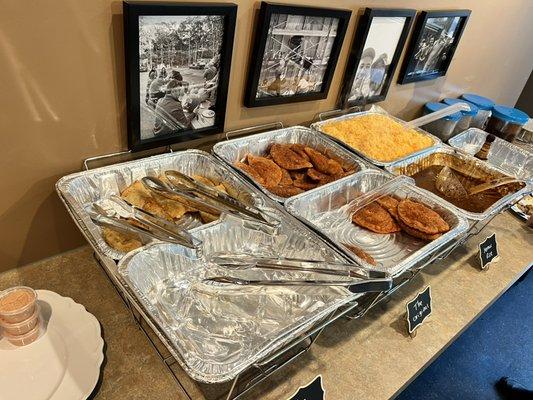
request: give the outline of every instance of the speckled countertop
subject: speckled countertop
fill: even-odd
[[[394,294],[389,302],[377,305],[363,318],[356,320],[340,319],[322,333],[311,350],[280,371],[275,373],[243,398],[248,399],[285,399],[321,373],[327,399],[386,399],[394,396],[419,373],[520,276],[532,261],[533,231],[508,212],[495,218],[483,232],[469,241],[466,246],[455,250],[446,260],[430,266]],[[108,278],[93,258],[90,247],[84,247],[28,266],[0,274],[0,289],[19,284],[27,285],[39,289],[47,289],[72,298],[83,305],[98,318],[102,326],[105,343],[105,359],[100,380],[91,399],[180,399],[186,396],[135,322]],[[405,304],[429,283],[432,289],[433,313],[412,340],[406,333],[404,323]],[[478,243],[493,232],[497,232],[500,260],[486,271],[480,272],[476,250]],[[182,371],[177,371],[184,386],[194,399],[214,398],[212,390],[197,386],[184,376]]]

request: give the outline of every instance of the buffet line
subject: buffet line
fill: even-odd
[[[62,201],[129,305],[151,328],[173,357],[194,381],[212,384],[232,381],[227,398],[236,398],[309,347],[324,328],[342,315],[357,318],[431,262],[441,259],[482,229],[493,217],[533,191],[531,154],[501,139],[492,143],[488,160],[475,156],[486,141],[486,132],[476,128],[468,129],[445,144],[437,137],[391,116],[377,106],[368,111],[352,113],[314,123],[308,128],[300,125],[218,142],[209,153],[197,150],[173,152],[72,174],[59,180],[56,187]],[[288,356],[298,345],[303,349]]]

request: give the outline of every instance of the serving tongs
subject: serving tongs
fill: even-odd
[[[90,214],[92,221],[99,225],[121,230],[126,233],[135,233],[148,236],[162,241],[181,245],[189,248],[198,250],[201,246],[202,242],[175,224],[153,215],[134,206],[118,196],[110,196],[110,197],[94,203]]]
[[[226,213],[242,219],[257,222],[274,228],[278,225],[269,221],[263,216],[263,212],[256,207],[247,205],[234,198],[207,186],[187,176],[176,171],[166,171],[165,174],[168,180],[168,184],[160,179],[155,177],[144,177],[141,182],[150,190],[162,196],[179,202],[185,205],[193,207],[201,211],[211,214],[217,214]]]
[[[232,270],[241,270],[256,269],[313,273],[330,276],[350,278],[345,280],[313,279],[273,279],[251,280],[228,276],[219,276],[207,278],[204,281],[240,285],[273,286],[347,286],[352,293],[379,292],[389,290],[392,286],[392,279],[389,274],[373,269],[365,268],[352,264],[282,257],[272,257],[258,256],[236,253],[216,253],[209,256],[209,261]]]

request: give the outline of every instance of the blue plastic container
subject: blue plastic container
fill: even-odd
[[[470,103],[462,99],[450,98],[446,98],[441,101],[447,105],[453,105],[459,103],[467,104],[471,109],[468,111],[461,111],[462,117],[457,124],[455,128],[455,132],[453,133],[458,133],[462,132],[471,127],[471,124],[473,117],[474,119],[480,109],[472,103]]]
[[[503,105],[495,105],[492,110],[492,115],[486,127],[487,132],[494,134],[494,135],[510,142],[512,142],[521,131],[523,126],[528,122],[529,116],[521,110]]]
[[[487,123],[492,111],[493,106],[495,105],[494,101],[488,98],[474,94],[466,93],[461,96],[461,99],[473,104],[478,108],[478,112],[476,116],[472,118],[471,127],[475,127],[480,129],[484,129]]]
[[[447,141],[449,139],[454,136],[457,123],[461,120],[462,116],[461,112],[458,112],[429,123],[423,126],[422,128],[438,137],[443,141]],[[424,110],[424,114],[429,114],[440,110],[449,106],[442,103],[433,102],[425,103]]]

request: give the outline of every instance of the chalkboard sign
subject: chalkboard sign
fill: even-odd
[[[497,243],[496,239],[496,235],[494,232],[491,236],[487,237],[484,241],[479,244],[479,256],[482,270],[486,269],[489,263],[495,260],[498,256]]]
[[[410,334],[414,332],[431,313],[432,309],[432,303],[430,285],[425,290],[421,292],[411,301],[407,303],[407,316],[408,330]]]
[[[325,400],[325,391],[322,386],[322,376],[318,375],[314,380],[304,387],[300,387],[295,394],[287,400]]]

